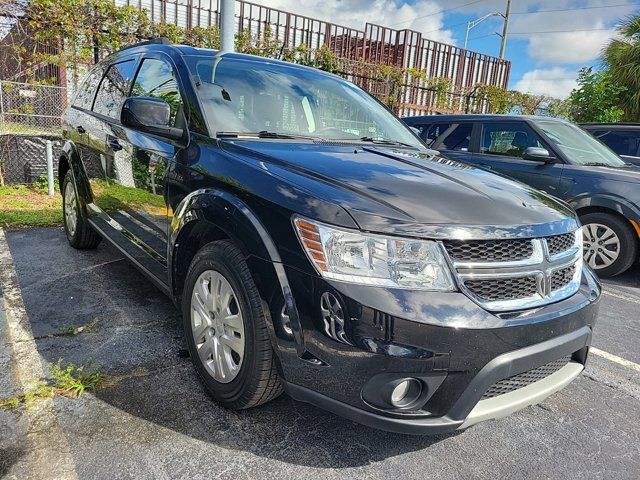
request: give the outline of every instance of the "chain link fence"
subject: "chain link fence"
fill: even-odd
[[[67,104],[67,89],[63,87],[5,81],[0,81],[0,185],[24,183],[32,183],[47,175],[46,140],[52,141],[54,153],[54,168],[57,172],[57,160],[63,144],[61,134],[61,119]]]

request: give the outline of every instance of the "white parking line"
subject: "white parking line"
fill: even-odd
[[[613,362],[636,371],[640,373],[640,364],[638,364],[607,352],[591,346],[589,352]]]
[[[19,393],[23,393],[45,378],[42,359],[33,340],[31,325],[27,314],[8,245],[3,230],[0,228],[0,290],[2,294],[2,306],[6,314],[8,341],[11,348],[11,363],[12,375]],[[50,478],[74,480],[78,478],[67,439],[58,422],[57,414],[52,399],[45,399],[38,402],[37,406],[25,409],[22,414],[27,420],[29,425],[27,436],[30,448],[25,456],[31,473],[28,478]]]

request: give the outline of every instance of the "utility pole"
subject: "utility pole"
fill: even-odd
[[[506,10],[504,16],[503,30],[501,37],[501,44],[499,56],[500,60],[504,58],[508,30],[508,24],[510,13],[511,0],[507,0]]]
[[[220,4],[221,8],[220,17],[220,27],[221,47],[221,51],[226,52],[233,52],[235,47],[234,43],[235,17],[235,0],[221,0]]]

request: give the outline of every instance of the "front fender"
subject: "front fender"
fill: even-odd
[[[224,191],[213,189],[199,189],[186,196],[176,208],[169,232],[168,259],[169,282],[173,289],[177,267],[175,263],[183,233],[192,222],[206,221],[222,231],[226,236],[234,241],[244,252],[246,257],[265,261],[261,264],[271,265],[270,271],[252,271],[256,275],[264,277],[260,283],[266,285],[277,283],[282,293],[290,320],[297,352],[299,356],[305,351],[303,334],[295,302],[279,252],[270,234],[255,213],[240,199]]]
[[[586,195],[569,200],[569,203],[573,209],[577,211],[582,208],[591,207],[596,207],[610,209],[622,215],[628,219],[640,222],[640,209],[633,203],[622,197],[610,194],[604,194]]]

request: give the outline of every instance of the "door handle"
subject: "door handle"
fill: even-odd
[[[488,169],[492,169],[492,166],[488,164],[484,163],[480,163],[479,165],[484,168]]]
[[[122,146],[118,141],[117,139],[112,139],[107,142],[108,147],[115,152],[122,150],[123,147]]]
[[[86,133],[86,130],[81,126],[77,126],[76,129],[79,134],[82,134]]]

